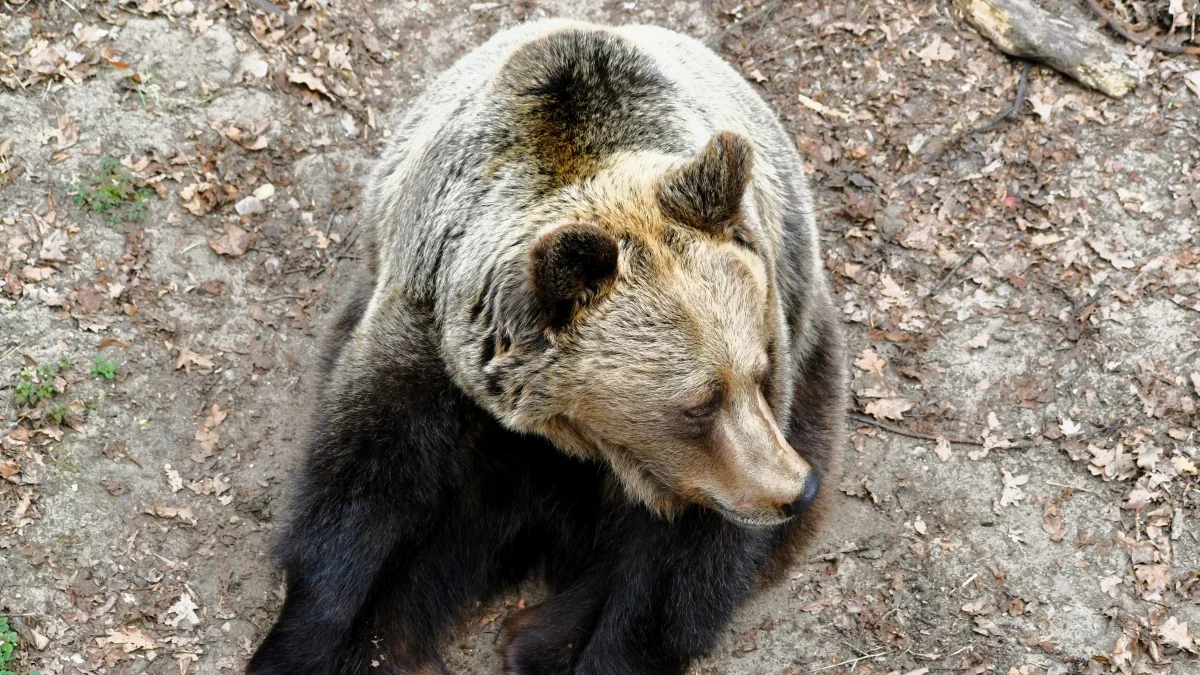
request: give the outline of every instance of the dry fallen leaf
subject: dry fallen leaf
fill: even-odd
[[[966,603],[961,607],[961,611],[973,616],[984,615],[990,614],[994,612],[994,608],[990,606],[989,600],[984,596],[972,602]]]
[[[174,507],[157,504],[154,507],[154,515],[162,518],[171,519],[179,519],[191,522],[194,525],[197,521],[195,511],[192,507]]]
[[[1189,634],[1187,622],[1180,622],[1174,617],[1170,617],[1156,631],[1159,637],[1165,642],[1170,645],[1180,649],[1195,653],[1197,648],[1194,638]]]
[[[985,331],[980,333],[966,343],[967,349],[983,349],[987,347],[991,338],[991,334]]]
[[[213,251],[221,255],[236,257],[244,255],[248,250],[250,243],[250,234],[237,225],[231,223],[226,225],[225,232],[219,239],[209,239],[208,242]]]
[[[1025,474],[1014,476],[1007,470],[1002,470],[1004,485],[1000,501],[1000,506],[1005,507],[1016,503],[1024,498],[1025,494],[1019,487],[1029,482],[1029,475]]]
[[[199,425],[195,434],[194,439],[199,442],[203,451],[209,455],[215,453],[220,439],[219,435],[215,432],[201,425]]]
[[[1051,542],[1060,542],[1064,539],[1066,532],[1066,526],[1060,514],[1060,508],[1058,503],[1054,501],[1050,501],[1045,508],[1042,525],[1043,530],[1050,535]]]
[[[287,77],[290,82],[302,84],[312,90],[330,96],[329,91],[321,78],[313,74],[298,70],[294,70],[288,73]]]
[[[903,419],[903,413],[908,411],[915,407],[913,403],[901,398],[884,398],[869,402],[865,409],[866,413],[871,415],[881,421],[887,419],[899,421]]]
[[[869,348],[863,351],[854,365],[861,370],[883,377],[887,361],[879,356],[876,352]]]
[[[143,650],[148,651],[154,649],[156,645],[154,640],[148,636],[139,628],[126,626],[117,631],[110,630],[107,637],[96,638],[98,645],[102,647],[108,644],[121,646],[123,652],[127,654],[137,650]]]
[[[1080,424],[1068,418],[1063,418],[1060,422],[1060,431],[1065,436],[1071,436],[1078,435],[1081,431],[1082,428]]]
[[[1160,492],[1138,488],[1131,491],[1127,496],[1126,501],[1123,507],[1130,510],[1142,510],[1154,500],[1161,496]]]
[[[1043,124],[1049,124],[1051,121],[1051,116],[1053,108],[1053,101],[1044,100],[1041,94],[1036,94],[1029,97],[1029,101],[1034,113],[1040,117]]]
[[[943,462],[948,462],[952,455],[952,450],[950,442],[946,439],[938,436],[934,450],[934,451],[938,458]]]
[[[181,349],[176,361],[175,369],[183,368],[189,374],[193,365],[205,369],[212,369],[215,365],[213,359],[213,355],[207,355],[199,354],[185,347]]]
[[[1193,71],[1184,75],[1184,81],[1189,90],[1191,90],[1196,96],[1200,97],[1200,70]]]
[[[200,620],[194,611],[200,608],[192,599],[189,593],[185,592],[180,595],[178,600],[166,611],[173,616],[167,618],[164,623],[173,627],[179,628],[181,623],[185,624],[181,628],[188,629],[193,628],[199,624]]]
[[[179,492],[183,487],[183,482],[180,473],[176,470],[171,468],[170,465],[166,465],[164,469],[168,482],[168,484],[173,493]]]

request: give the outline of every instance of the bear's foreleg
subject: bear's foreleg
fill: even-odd
[[[469,539],[444,532],[447,521],[485,522],[455,513],[469,507],[474,488],[472,453],[489,423],[449,381],[424,328],[429,322],[419,309],[402,306],[399,299],[390,299],[367,326],[357,326],[361,303],[352,304],[347,317],[338,324],[344,341],[335,341],[309,448],[296,485],[292,517],[281,539],[280,556],[287,578],[287,597],[281,615],[250,663],[249,675],[346,675],[370,672],[382,675],[439,671],[436,646],[486,559],[491,542]],[[467,559],[475,551],[485,558]]]
[[[695,506],[671,521],[663,520],[636,506],[626,505],[604,526],[594,564],[577,585],[519,616],[511,624],[512,638],[505,652],[506,669],[517,675],[680,675],[693,658],[712,649],[734,609],[749,598],[773,551],[780,545],[780,533],[773,529],[751,530],[732,524],[714,512]]]

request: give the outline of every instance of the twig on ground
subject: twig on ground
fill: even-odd
[[[293,293],[289,293],[276,296],[263,300],[264,303],[270,303],[275,302],[280,300],[295,299],[303,299],[304,295]]]
[[[1077,491],[1099,496],[1099,493],[1089,489],[1076,486],[1063,484],[1047,480],[1046,484],[1051,486],[1071,489]]]
[[[29,341],[24,341],[13,346],[4,352],[0,357],[0,362],[4,361],[19,349],[26,345]]]
[[[1166,54],[1183,54],[1200,55],[1200,47],[1186,47],[1155,42],[1150,39],[1134,34],[1121,23],[1106,12],[1096,0],[1087,0],[1087,3],[1093,12],[1100,18],[1115,32],[1124,39],[1137,45],[1147,47]]]
[[[871,417],[854,412],[850,412],[849,418],[854,422],[876,427],[893,434],[911,438],[936,442],[940,437],[953,444],[968,445],[983,447],[985,442],[975,440],[921,433],[912,431],[881,422]],[[1013,443],[1002,449],[1022,449],[1030,446],[1028,442],[1022,441]]]
[[[851,413],[849,418],[857,423],[870,425],[892,433],[898,435],[921,440],[937,441],[939,436],[912,431],[881,422],[865,415],[861,415],[857,413]],[[977,446],[983,446],[983,442],[969,439],[952,438],[942,436],[952,443]]]
[[[933,157],[939,156],[969,136],[989,131],[1005,120],[1016,115],[1025,103],[1028,78],[1032,65],[1032,61],[1025,61],[1020,74],[1015,100],[1011,106],[987,123],[975,128],[962,131],[949,137],[939,149],[931,152]],[[930,294],[936,294],[940,286]]]
[[[398,48],[403,48],[403,43],[399,38],[384,30],[368,7],[365,1],[361,4],[364,13],[373,25],[378,33],[386,37]]]
[[[991,130],[1007,119],[1019,113],[1025,102],[1029,76],[1033,64],[1029,61],[1025,61],[1020,74],[1015,100],[1011,106],[987,123],[983,125],[967,131],[963,135],[973,135]]]
[[[749,23],[761,15],[768,14],[777,6],[780,4],[780,0],[772,0],[770,2],[744,16],[743,18],[735,22],[717,34],[705,40],[705,45],[711,48],[715,47],[727,36],[737,29]]]
[[[888,654],[892,652],[885,650],[882,651],[862,656],[830,665],[810,670],[809,673],[816,673],[840,667],[851,665],[867,659]]]
[[[944,276],[934,288],[930,292],[930,296],[936,296],[959,270],[974,258],[974,253],[973,252],[964,256],[962,260],[958,263],[948,272]]]
[[[189,245],[180,251],[180,255],[184,254],[202,244],[207,240],[201,239]]]
[[[979,577],[979,573],[974,573],[953,592],[956,593],[963,589],[972,582]]]

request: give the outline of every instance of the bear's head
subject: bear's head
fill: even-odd
[[[607,460],[629,494],[667,515],[689,502],[708,506],[747,526],[776,524],[804,510],[816,496],[820,477],[789,444],[779,425],[786,422],[786,334],[774,276],[773,244],[747,189],[753,170],[753,148],[746,138],[728,131],[715,135],[697,155],[686,160],[644,153],[617,154],[595,175],[565,190],[545,205],[521,273],[520,288],[506,303],[509,320],[532,328],[533,339],[498,339],[499,345],[485,345],[491,374],[506,373],[506,363],[522,362],[519,386],[498,386],[509,391],[506,420],[513,427],[544,434],[565,450]],[[528,358],[532,348],[541,358]]]

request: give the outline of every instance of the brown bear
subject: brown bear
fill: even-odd
[[[843,441],[845,390],[841,336],[822,263],[811,201],[795,147],[767,106],[733,70],[697,41],[663,29],[546,21],[506,30],[459,61],[420,97],[405,116],[365,195],[369,278],[337,317],[326,349],[311,437],[296,479],[293,513],[278,548],[288,587],[281,615],[250,662],[250,675],[444,673],[438,644],[466,609],[535,573],[545,579],[552,595],[508,621],[504,668],[522,675],[678,674],[715,643],[732,612],[782,569],[818,521]]]

